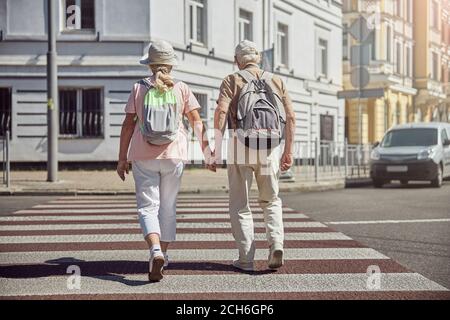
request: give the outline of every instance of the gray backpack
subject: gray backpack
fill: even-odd
[[[237,122],[236,133],[239,140],[249,148],[259,150],[270,149],[279,145],[284,137],[285,125],[285,115],[284,108],[281,97],[272,89],[272,82],[273,74],[266,72],[263,73],[260,78],[255,77],[252,73],[246,70],[242,70],[238,73],[246,82],[245,86],[242,88],[237,105]]]
[[[173,142],[176,138],[178,133],[180,120],[180,107],[177,102],[177,99],[172,89],[164,93],[161,93],[144,79],[138,83],[145,86],[148,90],[145,96],[142,114],[140,121],[140,127],[142,135],[147,142],[154,145],[165,145]]]

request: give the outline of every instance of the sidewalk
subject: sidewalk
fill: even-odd
[[[55,183],[46,182],[47,173],[44,171],[13,171],[11,175],[11,188],[7,189],[4,185],[0,186],[0,195],[56,195],[123,194],[134,194],[134,181],[131,173],[123,183],[114,171],[80,171],[60,171],[59,176],[59,182]],[[184,175],[180,193],[188,194],[191,193],[207,193],[228,192],[228,187],[227,175],[225,169],[220,169],[215,174],[204,169],[186,169]],[[345,179],[340,176],[327,177],[327,179],[322,179],[318,182],[306,178],[299,173],[295,173],[295,182],[290,182],[284,181],[280,182],[280,192],[295,192],[318,191],[341,189],[345,187]],[[256,182],[254,181],[252,189],[256,191]]]

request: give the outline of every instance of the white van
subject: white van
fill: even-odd
[[[408,184],[409,181],[430,181],[434,187],[441,187],[444,178],[450,177],[450,123],[412,123],[395,126],[386,133],[381,143],[377,143],[371,155],[370,173],[374,186],[379,188],[393,180],[399,180],[403,184]]]

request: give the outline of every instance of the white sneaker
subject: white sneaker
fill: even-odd
[[[244,271],[251,272],[255,271],[254,270],[254,264],[251,262],[245,262],[247,263],[242,262],[239,260],[234,260],[232,264],[234,267]]]
[[[270,269],[276,269],[280,268],[283,264],[283,246],[280,244],[273,244],[270,249],[269,257],[268,261],[268,265]]]
[[[156,255],[158,256],[151,256],[149,263],[149,281],[152,282],[157,282],[163,279],[163,268],[165,261],[164,256],[160,255]]]

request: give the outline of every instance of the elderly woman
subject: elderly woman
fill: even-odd
[[[150,45],[148,56],[139,63],[149,66],[152,76],[138,82],[134,86],[125,109],[126,117],[123,123],[120,141],[120,151],[117,172],[121,179],[125,181],[125,174],[129,174],[129,165],[131,161],[135,183],[138,216],[144,237],[150,249],[149,276],[150,281],[160,281],[163,277],[163,268],[168,266],[168,259],[167,250],[170,243],[176,240],[176,203],[185,161],[187,160],[187,134],[182,124],[183,116],[187,117],[197,136],[204,154],[206,163],[210,161],[211,153],[203,124],[198,111],[201,107],[190,89],[184,82],[175,82],[171,75],[172,67],[177,64],[177,58],[171,45],[164,41],[155,41]],[[214,167],[207,165],[208,168],[214,171]]]

